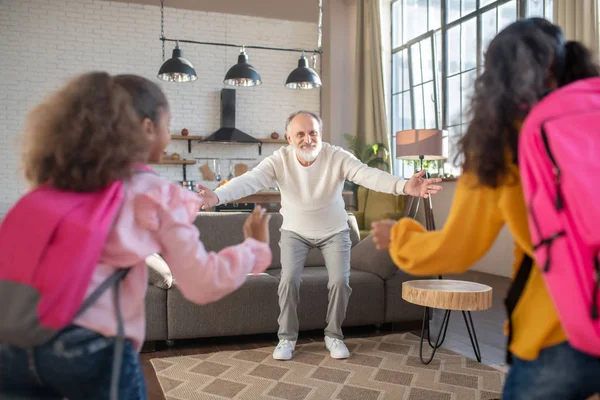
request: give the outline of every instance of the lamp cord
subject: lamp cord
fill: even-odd
[[[322,34],[323,12],[323,3],[322,5],[323,0],[318,0],[319,13],[318,22],[318,31],[317,44],[317,48],[320,52],[322,49]],[[316,63],[317,57],[316,52],[313,52],[312,59],[313,69],[317,68],[316,67]]]
[[[160,37],[162,42],[162,60],[164,63],[165,59],[165,41],[161,39],[164,39],[164,0],[161,0],[161,33]]]

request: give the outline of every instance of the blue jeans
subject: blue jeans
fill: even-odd
[[[90,330],[70,325],[49,342],[29,350],[8,345],[0,344],[0,400],[31,399],[61,399],[66,398],[70,400],[85,399],[92,400],[109,399],[115,338],[104,337]],[[138,354],[131,341],[125,340],[119,385],[119,399],[135,400],[146,399],[146,389]]]
[[[600,393],[600,358],[596,358],[573,349],[567,342],[558,345],[546,348],[541,351],[537,359],[530,361],[521,360],[515,357],[506,380],[502,400],[584,400],[596,393]]]

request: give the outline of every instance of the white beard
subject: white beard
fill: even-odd
[[[297,156],[306,162],[313,162],[316,158],[320,152],[322,148],[322,142],[318,142],[318,144],[311,150],[307,151],[303,150],[299,147],[294,146],[294,150]]]

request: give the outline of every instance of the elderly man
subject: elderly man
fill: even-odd
[[[322,121],[316,114],[305,110],[291,114],[286,123],[286,136],[289,144],[263,160],[259,165],[245,174],[232,180],[214,191],[198,184],[207,207],[226,203],[252,194],[278,184],[281,195],[281,213],[283,217],[280,245],[281,251],[281,278],[278,290],[280,311],[278,336],[280,341],[273,353],[273,358],[280,360],[291,360],[298,336],[299,326],[297,311],[302,270],[309,250],[316,247],[322,251],[328,273],[329,302],[326,316],[325,343],[332,358],[341,359],[349,357],[349,351],[344,343],[341,326],[345,318],[347,306],[352,290],[349,285],[351,244],[348,222],[348,215],[342,195],[343,186],[346,179],[373,190],[398,195],[404,194],[427,197],[429,193],[435,193],[442,188],[434,184],[442,179],[423,179],[420,172],[407,181],[375,168],[370,168],[344,149],[321,141]]]

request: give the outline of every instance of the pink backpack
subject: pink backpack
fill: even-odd
[[[542,269],[545,282],[571,346],[587,354],[600,357],[600,205],[600,187],[597,182],[600,171],[600,78],[591,78],[576,82],[554,91],[533,108],[522,126],[519,142],[519,164],[525,200],[528,211],[528,219],[537,265]],[[525,260],[525,270],[518,273],[513,286],[522,290],[529,275],[527,265],[531,268],[532,263]]]
[[[111,399],[117,399],[124,341],[124,328],[119,307],[119,284],[129,271],[129,268],[119,269],[98,286],[86,299],[85,295],[107,238],[124,198],[124,181],[117,181],[99,191],[87,193],[61,191],[46,185],[39,187],[23,196],[9,211],[0,224],[0,305],[0,345],[4,343],[23,348],[30,348],[49,341],[99,298],[108,288],[113,288],[116,310],[118,330],[114,350],[111,385]],[[136,172],[154,172],[146,166],[138,166]]]
[[[0,311],[0,341],[24,348],[39,345],[49,340],[72,321],[80,310],[93,273],[114,218],[123,197],[122,182],[117,182],[100,191],[91,193],[81,193],[60,191],[47,186],[41,186],[23,196],[12,208],[4,218],[0,228],[0,302],[4,305]]]

